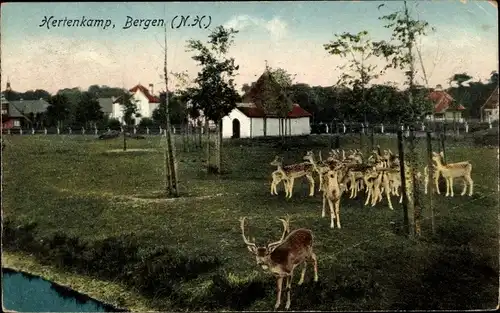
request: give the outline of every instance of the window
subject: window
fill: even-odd
[[[2,109],[2,113],[0,114],[5,115],[9,114],[8,113],[8,110],[4,109]]]
[[[20,121],[18,120],[14,120],[14,126],[16,127],[20,127]]]

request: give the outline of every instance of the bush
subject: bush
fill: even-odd
[[[112,130],[120,130],[121,128],[121,123],[118,119],[112,118],[110,119],[109,119],[106,126]]]
[[[479,145],[494,146],[498,146],[499,142],[499,130],[498,126],[488,129],[474,132],[472,136],[475,144]]]

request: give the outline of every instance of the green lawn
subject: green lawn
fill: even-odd
[[[278,196],[270,196],[270,174],[274,169],[269,163],[277,153],[283,155],[286,163],[299,162],[307,150],[322,151],[326,157],[331,143],[328,136],[314,136],[289,140],[285,151],[273,140],[235,140],[223,142],[224,175],[220,177],[206,174],[204,149],[182,151],[182,139],[177,137],[181,199],[165,201],[157,198],[163,188],[163,155],[159,136],[151,136],[144,140],[129,140],[128,147],[154,149],[158,151],[118,153],[107,150],[122,148],[122,140],[98,141],[92,135],[4,136],[8,147],[3,153],[3,198],[4,247],[6,251],[33,254],[41,263],[53,265],[70,272],[120,283],[149,301],[148,306],[154,310],[266,310],[274,308],[275,296],[275,279],[261,273],[242,241],[238,220],[242,216],[249,216],[249,232],[260,244],[279,237],[282,228],[276,218],[289,213],[292,220],[291,226],[312,228],[315,238],[314,248],[319,260],[319,283],[312,283],[312,268],[307,272],[305,285],[292,287],[292,310],[480,309],[496,307],[498,298],[498,162],[495,149],[475,147],[466,142],[448,142],[446,149],[448,162],[468,160],[472,162],[476,193],[471,197],[460,197],[461,183],[455,184],[455,198],[434,195],[433,201],[436,214],[436,236],[431,235],[428,211],[424,210],[423,238],[417,242],[401,236],[391,223],[401,224],[402,211],[397,198],[393,197],[394,212],[390,210],[385,201],[373,207],[361,207],[361,198],[341,201],[342,230],[329,228],[329,218],[321,218],[321,196],[307,197],[308,187],[305,181],[296,184],[293,198],[287,201],[282,193]],[[374,138],[377,144],[397,152],[396,138],[383,136]],[[359,136],[341,138],[341,148],[359,148]],[[421,162],[425,161],[425,151],[420,148]],[[421,138],[419,148],[426,146]],[[125,303],[119,299],[114,303]]]

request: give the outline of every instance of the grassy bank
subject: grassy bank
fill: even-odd
[[[374,207],[361,207],[361,199],[342,199],[341,210],[342,230],[329,229],[329,220],[321,218],[321,196],[307,197],[308,185],[298,183],[291,200],[269,194],[270,162],[276,154],[283,154],[286,163],[299,162],[308,149],[321,150],[326,156],[330,142],[328,135],[289,140],[285,147],[272,140],[235,140],[223,143],[225,175],[215,177],[204,173],[204,150],[178,151],[182,198],[170,201],[158,199],[163,183],[163,155],[161,150],[123,153],[107,152],[121,147],[121,140],[97,141],[90,136],[6,136],[8,145],[3,157],[3,179],[4,249],[18,256],[19,268],[29,267],[20,261],[28,253],[47,269],[47,276],[69,272],[67,280],[74,276],[111,282],[136,296],[124,296],[113,288],[97,287],[104,296],[96,299],[132,309],[177,310],[269,310],[275,302],[275,281],[260,272],[242,242],[238,221],[239,216],[249,216],[249,231],[260,243],[279,237],[281,229],[275,218],[290,214],[293,227],[308,227],[315,233],[315,251],[318,256],[320,281],[314,285],[310,271],[303,286],[294,285],[292,307],[296,310],[472,309],[496,307],[498,292],[498,163],[495,149],[475,147],[466,142],[449,142],[446,150],[449,161],[472,160],[475,191],[474,197],[434,198],[437,233],[431,237],[429,219],[424,220],[424,239],[415,243],[401,236],[391,222],[400,224],[403,212],[393,197],[394,211],[389,210],[385,201]],[[128,148],[154,149],[159,147],[159,136],[140,141],[129,141]],[[395,137],[376,137],[376,143],[397,151]],[[357,136],[341,138],[342,148],[359,148]],[[81,286],[71,281],[66,284],[84,292]],[[425,142],[418,143],[423,161]],[[458,182],[454,190],[459,192],[462,185]]]

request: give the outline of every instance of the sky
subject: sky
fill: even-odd
[[[264,70],[266,60],[272,68],[280,67],[295,75],[294,83],[328,86],[336,84],[341,71],[337,68],[347,63],[348,59],[329,55],[322,45],[332,41],[335,33],[368,31],[372,40],[390,39],[390,32],[378,18],[403,7],[402,1],[325,1],[281,2],[193,2],[141,3],[93,2],[77,3],[3,3],[1,13],[1,57],[2,91],[8,78],[14,91],[44,89],[54,94],[58,89],[79,87],[85,90],[93,84],[130,88],[139,83],[147,87],[152,82],[156,91],[165,90],[162,81],[164,28],[159,26],[123,28],[129,16],[134,19],[164,19],[168,27],[168,71],[177,72],[186,71],[192,79],[200,69],[192,58],[193,52],[186,51],[186,40],[193,39],[206,42],[211,30],[220,25],[240,30],[227,56],[233,57],[240,68],[235,81],[238,87],[257,80]],[[498,24],[497,7],[486,1],[444,0],[408,1],[412,14],[436,28],[435,32],[419,40],[422,59],[430,87],[440,84],[448,87],[448,79],[455,73],[466,72],[476,80],[487,80],[491,72],[498,69]],[[110,19],[110,27],[51,27],[52,20],[69,19],[83,19]],[[395,82],[400,86],[404,80],[402,70],[391,70],[373,83]],[[171,28],[172,20],[177,26],[182,16],[191,16],[187,23],[196,25],[192,27]],[[202,23],[205,28],[194,23],[195,16],[205,16]],[[385,60],[373,60],[375,65],[382,66]],[[176,81],[171,79],[170,89],[175,89]],[[51,17],[49,28],[42,21]],[[420,72],[416,81],[424,84]]]

